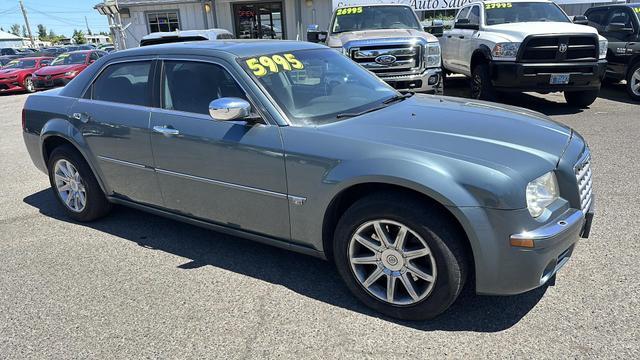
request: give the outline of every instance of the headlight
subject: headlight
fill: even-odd
[[[599,59],[605,59],[607,54],[608,44],[608,40],[604,39],[599,41]]]
[[[519,42],[509,42],[507,43],[499,43],[495,45],[492,51],[492,56],[495,58],[516,58],[520,44]]]
[[[63,74],[66,76],[74,76],[79,72],[77,71],[70,71]]]
[[[526,188],[526,197],[527,207],[532,217],[536,218],[543,214],[544,210],[559,197],[559,192],[556,177],[554,172],[549,172],[529,183]]]
[[[432,43],[428,43],[426,47],[426,61],[427,67],[441,67],[441,53],[440,46],[438,42],[434,42]]]

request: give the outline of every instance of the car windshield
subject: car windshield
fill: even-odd
[[[86,59],[86,53],[65,53],[58,56],[50,65],[54,66],[57,65],[83,64]]]
[[[495,3],[485,3],[485,25],[495,25],[509,23],[548,21],[546,22],[570,22],[570,20],[560,8],[555,3],[547,2],[495,2]]]
[[[21,69],[34,68],[36,64],[36,60],[30,59],[17,59],[11,61],[4,66],[3,69]]]
[[[329,49],[311,49],[247,58],[238,60],[247,73],[254,78],[275,101],[287,115],[291,122],[297,125],[317,125],[333,122],[386,106],[385,101],[401,96],[394,89],[337,51]]]
[[[386,29],[410,29],[421,30],[421,27],[412,9],[405,6],[354,6],[356,7],[341,8],[336,11],[332,28],[332,33],[367,30]]]

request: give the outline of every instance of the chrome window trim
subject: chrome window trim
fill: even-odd
[[[187,61],[207,63],[213,64],[222,67],[226,72],[230,74],[233,79],[243,92],[255,111],[257,111],[261,118],[265,120],[265,126],[278,126],[277,122],[272,117],[270,113],[261,107],[256,106],[256,101],[246,89],[238,79],[238,76],[226,66],[222,63],[224,60],[218,58],[210,59],[205,59],[197,57],[192,58],[186,57],[178,57],[170,55],[160,55],[155,59],[162,62],[159,74],[160,77],[158,85],[160,89],[160,97],[162,97],[163,92],[162,81],[162,77],[164,73],[164,61]],[[197,117],[204,116],[211,121],[211,117],[207,116],[203,114],[177,110],[166,109],[162,107],[163,105],[161,100],[160,107],[153,109],[158,109],[164,111],[172,112],[174,111],[179,113]],[[265,113],[269,115],[265,117]],[[286,121],[288,121],[285,116]]]

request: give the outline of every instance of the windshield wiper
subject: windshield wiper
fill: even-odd
[[[382,106],[380,106],[368,109],[361,112],[355,113],[343,113],[336,115],[337,120],[338,119],[359,116],[368,113],[382,109],[386,107],[386,105]]]
[[[406,92],[399,95],[395,95],[392,97],[383,101],[383,104],[389,104],[393,102],[400,101],[411,97],[416,93],[412,92]]]

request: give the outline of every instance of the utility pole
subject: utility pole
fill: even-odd
[[[28,20],[27,14],[23,4],[23,0],[19,0],[19,3],[21,8],[25,23],[27,29],[28,35],[30,39],[32,47],[35,48],[35,44],[30,27]]]

